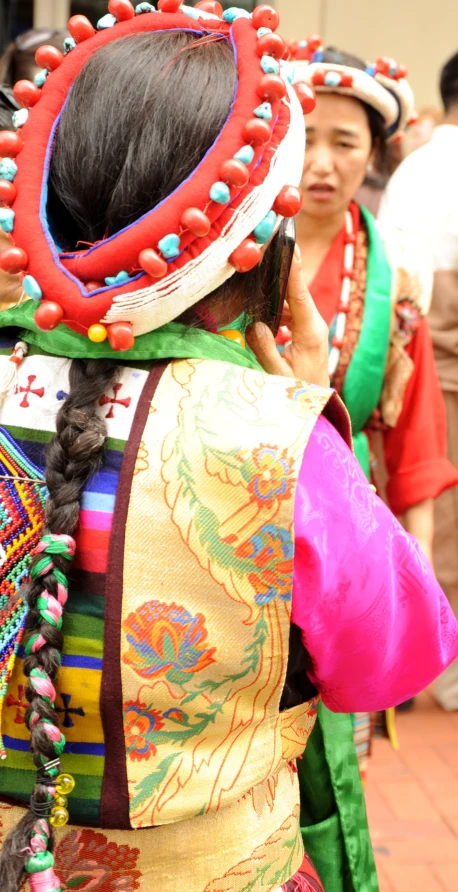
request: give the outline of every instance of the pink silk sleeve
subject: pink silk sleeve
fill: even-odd
[[[427,687],[458,655],[458,625],[428,562],[412,537],[406,533],[389,510],[373,492],[351,451],[328,421],[320,417],[307,446],[299,476],[295,507],[295,550],[292,609],[292,621],[300,627],[304,644],[311,658],[310,678],[322,694],[325,705],[336,712],[376,711],[397,705]]]

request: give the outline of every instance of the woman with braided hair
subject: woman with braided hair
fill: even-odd
[[[209,1],[191,10],[172,0],[132,7],[128,0],[112,0],[96,31],[81,15],[70,19],[65,59],[52,48],[40,49],[41,78],[14,87],[25,112],[15,117],[16,131],[0,134],[0,223],[12,242],[0,258],[3,270],[21,275],[24,301],[0,315],[2,334],[0,437],[1,650],[0,889],[15,892],[28,880],[32,892],[90,888],[96,892],[216,892],[318,892],[323,885],[301,842],[296,760],[302,755],[313,727],[320,698],[335,711],[385,708],[412,695],[432,680],[458,653],[458,627],[422,553],[373,493],[353,458],[347,415],[328,385],[325,329],[303,283],[300,258],[296,253],[287,287],[294,336],[274,372],[264,371],[249,344],[256,344],[260,357],[272,352],[292,256],[291,218],[297,213],[304,151],[303,107],[314,101],[307,89],[294,90],[279,63],[285,50],[274,9],[262,5],[250,16]],[[407,669],[401,679],[393,669],[400,658]]]

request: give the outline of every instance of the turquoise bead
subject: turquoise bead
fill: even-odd
[[[195,8],[185,6],[183,5],[181,9],[181,12],[196,20],[200,18],[198,10],[194,9]]]
[[[42,292],[40,287],[36,279],[32,276],[28,274],[24,278],[22,284],[23,289],[27,296],[37,301],[41,300],[42,296]]]
[[[105,278],[105,283],[110,286],[115,285],[121,284],[129,279],[129,275],[127,271],[122,270],[115,276],[109,276]]]
[[[64,40],[64,51],[66,54],[76,47],[76,41],[71,37],[66,37]]]
[[[267,34],[268,34],[272,33],[272,29],[266,27],[262,27],[258,29],[257,34],[258,40]]]
[[[12,159],[5,157],[0,163],[0,177],[7,180],[11,182],[13,181],[16,175],[18,169],[16,163]]]
[[[252,162],[255,154],[254,149],[249,145],[245,145],[234,155],[234,159],[248,165]]]
[[[272,119],[272,109],[270,103],[266,102],[258,106],[254,111],[255,116],[264,120],[269,121]]]
[[[156,12],[155,7],[151,3],[147,2],[140,2],[135,8],[136,15],[146,13]]]
[[[237,19],[242,17],[246,18],[250,18],[250,14],[244,9],[239,8],[235,7],[231,7],[223,12],[222,19],[231,24]]]
[[[365,72],[367,74],[372,77],[375,77],[376,73],[376,66],[374,65],[370,65],[366,67]]]
[[[293,84],[295,80],[295,66],[293,63],[282,61],[280,64],[280,68],[281,74],[284,80],[288,81],[289,84]]]
[[[40,88],[44,85],[48,75],[48,71],[46,69],[42,69],[35,75],[34,80],[35,85]]]
[[[14,112],[12,116],[12,120],[13,126],[17,129],[21,128],[28,120],[29,113],[27,109],[21,108]]]
[[[13,232],[14,224],[14,213],[11,209],[7,208],[0,208],[0,227],[5,233],[9,234]]]
[[[324,84],[327,86],[336,87],[340,85],[341,81],[341,75],[337,72],[331,72],[326,73],[324,80]]]
[[[263,55],[261,59],[261,68],[265,74],[278,74],[280,70],[280,65],[278,61],[272,57],[267,55]]]
[[[221,204],[225,204],[229,202],[230,198],[230,189],[223,181],[219,181],[214,183],[210,190],[210,199],[215,202]]]
[[[305,49],[307,46],[307,41],[305,40],[300,40],[298,46],[300,47],[298,48]]]
[[[165,236],[160,240],[158,242],[159,249],[166,259],[175,259],[180,253],[180,239],[178,235],[172,233]]]
[[[253,233],[258,243],[263,244],[267,243],[273,235],[278,217],[274,211],[270,211],[258,225],[254,230]]]
[[[97,30],[104,30],[112,27],[117,24],[117,20],[115,16],[108,13],[101,18],[97,23]]]

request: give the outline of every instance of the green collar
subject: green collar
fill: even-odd
[[[134,348],[121,353],[113,350],[107,341],[97,345],[85,337],[60,324],[53,332],[44,332],[37,328],[34,319],[36,304],[32,299],[0,313],[0,328],[13,327],[19,330],[18,338],[51,355],[73,358],[111,358],[121,363],[128,361],[142,361],[166,359],[210,359],[228,362],[243,367],[262,370],[253,352],[222,336],[175,322],[171,322],[156,330],[136,337]]]

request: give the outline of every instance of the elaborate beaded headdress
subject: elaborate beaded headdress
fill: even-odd
[[[306,83],[317,92],[335,92],[354,97],[368,104],[380,113],[385,123],[385,133],[388,141],[393,142],[401,140],[406,126],[416,119],[414,112],[414,96],[407,79],[407,68],[388,57],[379,57],[374,64],[368,64],[365,70],[350,66],[325,61],[321,37],[314,35],[302,42],[292,41],[288,44],[293,71],[292,79],[294,83]],[[302,85],[298,90],[299,94],[303,89]]]
[[[133,346],[135,336],[151,331],[175,318],[217,288],[236,271],[247,272],[262,259],[262,244],[268,241],[284,216],[292,216],[300,209],[301,197],[299,190],[304,156],[303,114],[314,106],[314,92],[303,84],[299,97],[287,78],[286,44],[276,32],[279,16],[270,6],[260,6],[250,15],[243,9],[232,8],[224,12],[218,2],[199,2],[194,9],[181,6],[179,0],[158,0],[157,11],[151,3],[140,3],[135,9],[128,0],[110,0],[109,13],[98,22],[96,31],[84,16],[71,17],[65,56],[53,47],[40,47],[35,58],[43,68],[34,82],[20,81],[13,91],[22,108],[13,116],[17,131],[0,133],[0,212],[0,226],[11,235],[12,246],[0,256],[1,269],[21,273],[24,293],[38,302],[35,321],[40,329],[51,331],[61,322],[97,343],[107,337],[113,349],[126,350]],[[158,31],[185,31],[200,37],[210,35],[224,39],[233,47],[238,82],[231,108],[220,134],[196,169],[170,196],[131,225],[84,250],[60,252],[51,235],[46,209],[47,181],[54,137],[71,85],[91,56],[110,42],[132,34]]]

